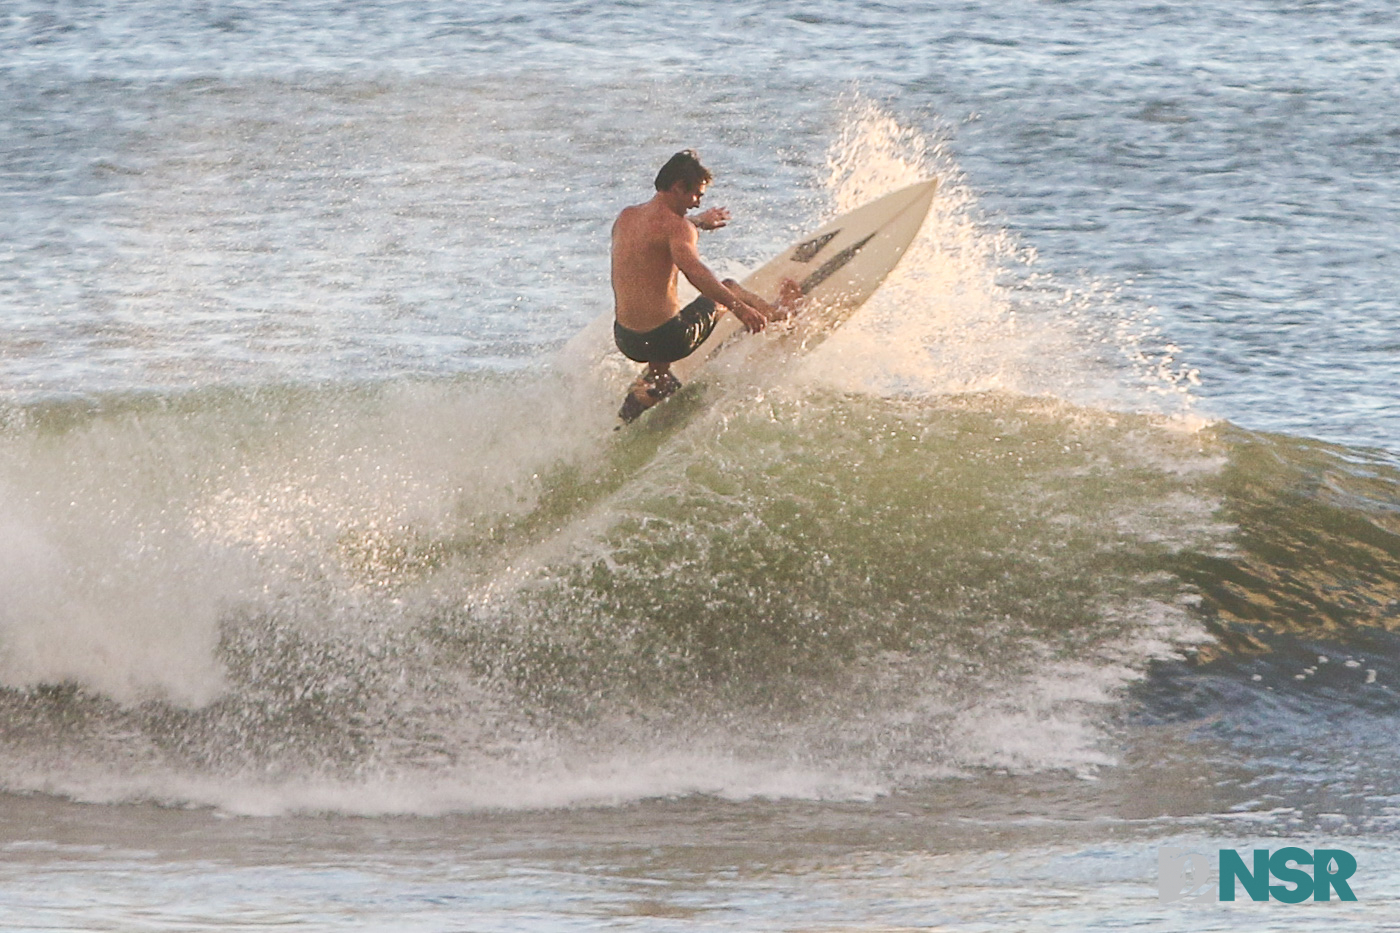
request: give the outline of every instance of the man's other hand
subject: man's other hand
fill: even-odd
[[[714,230],[726,226],[732,215],[726,208],[717,207],[708,209],[690,218],[691,222],[698,228],[704,230]]]

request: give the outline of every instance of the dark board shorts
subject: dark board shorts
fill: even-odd
[[[674,317],[648,332],[631,331],[615,321],[614,335],[617,348],[629,358],[637,362],[674,362],[689,356],[710,336],[718,316],[717,305],[712,299],[701,296],[683,308]]]

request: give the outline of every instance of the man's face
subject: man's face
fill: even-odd
[[[686,211],[698,207],[704,195],[707,185],[703,182],[696,187],[692,188],[687,186],[682,182],[677,184],[686,198],[685,203]]]

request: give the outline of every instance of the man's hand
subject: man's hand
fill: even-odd
[[[732,215],[726,208],[717,207],[708,209],[698,214],[688,218],[697,228],[704,230],[713,230],[725,227]]]
[[[729,308],[750,333],[756,333],[764,330],[768,322],[766,317],[759,311],[738,298]]]

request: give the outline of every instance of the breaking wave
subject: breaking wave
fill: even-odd
[[[986,221],[943,148],[857,100],[821,179],[831,213],[933,172],[944,178],[943,195],[904,264],[863,312],[808,356],[784,359],[756,341],[743,366],[720,366],[627,432],[612,432],[612,413],[629,372],[602,344],[574,343],[550,371],[357,386],[227,388],[26,404],[5,412],[0,468],[0,788],[94,800],[152,800],[266,814],[301,808],[384,813],[603,803],[674,794],[859,798],[986,771],[1090,773],[1114,762],[1113,730],[1134,703],[1159,719],[1209,715],[1189,698],[1217,664],[1267,656],[1271,637],[1350,638],[1391,627],[1397,614],[1396,467],[1378,456],[1212,425],[1192,414],[1192,378],[1142,314],[1117,308],[1112,290],[1055,286],[1035,272],[1033,255]]]

